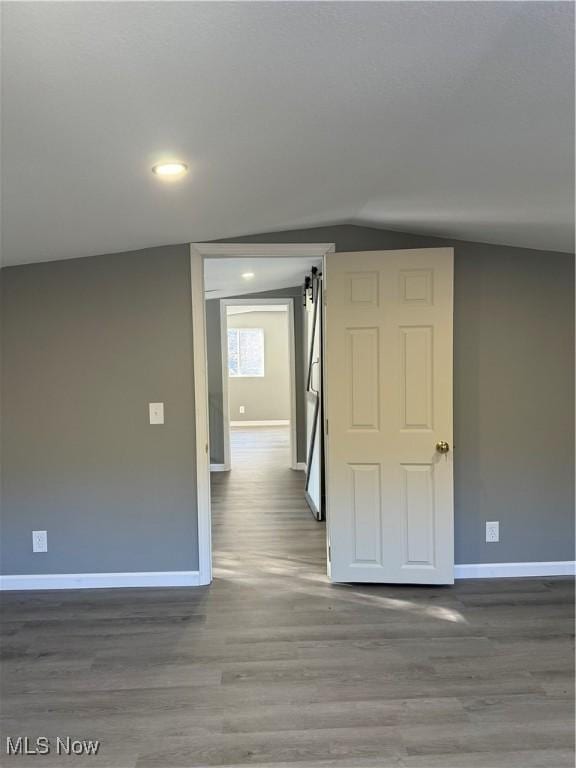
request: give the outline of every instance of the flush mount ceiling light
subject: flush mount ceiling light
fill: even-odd
[[[188,166],[186,164],[178,162],[170,162],[166,163],[160,163],[152,167],[152,170],[154,174],[162,178],[173,179],[179,178],[185,175],[188,170]]]
[[[242,274],[242,278],[246,280],[250,280],[250,279],[254,278],[255,274],[252,272],[247,272]]]

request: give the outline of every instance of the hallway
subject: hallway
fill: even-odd
[[[287,586],[286,579],[313,580],[326,575],[325,524],[314,519],[304,498],[305,473],[290,469],[289,426],[275,426],[271,427],[234,427],[231,431],[232,472],[212,473],[211,479],[212,493],[213,562],[215,579],[242,579],[267,578],[278,579],[277,590]]]

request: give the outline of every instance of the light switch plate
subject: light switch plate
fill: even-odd
[[[153,425],[164,424],[164,402],[158,403],[149,403],[149,423]]]
[[[33,531],[32,534],[33,552],[47,552],[47,531]]]

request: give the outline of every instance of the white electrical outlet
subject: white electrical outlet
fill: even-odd
[[[245,406],[243,405],[242,404],[239,408],[239,412],[240,414],[244,414],[245,412]]]
[[[499,542],[499,521],[486,521],[486,542],[492,543]]]
[[[164,403],[161,402],[157,403],[149,403],[149,424],[164,424]]]
[[[33,531],[32,534],[33,552],[47,552],[47,531]]]

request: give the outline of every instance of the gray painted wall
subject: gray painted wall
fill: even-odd
[[[220,301],[215,299],[205,301],[206,313],[207,377],[208,381],[209,413],[209,428],[210,462],[214,464],[224,464],[223,410],[222,358],[221,341],[221,326]]]
[[[188,249],[184,245],[129,253],[8,268],[2,272],[2,573],[185,570],[197,568],[191,330]],[[252,242],[335,242],[338,250],[455,246],[455,432],[456,562],[573,560],[574,380],[574,263],[572,255],[452,241],[349,226],[245,237]],[[166,401],[166,426],[149,427],[146,409],[149,400]],[[49,553],[31,554],[31,529],[48,529]],[[484,544],[484,521],[500,519],[502,542],[492,545]]]
[[[264,336],[264,375],[260,377],[228,377],[230,417],[231,421],[291,420],[290,398],[289,317],[288,312],[255,312],[228,315],[228,328],[261,328]],[[240,413],[240,406],[244,406],[246,412]]]
[[[2,271],[2,474],[1,569],[5,574],[194,570],[198,568],[196,498],[194,473],[195,451],[189,249],[184,245],[128,253],[7,268]],[[165,401],[166,423],[162,426],[148,425],[147,402]],[[31,553],[31,530],[48,530],[48,553]]]
[[[220,464],[224,463],[223,426],[223,403],[220,322],[220,302],[216,299],[206,300],[206,323],[209,403],[210,459],[212,463]],[[302,302],[302,287],[294,287],[262,292],[230,298],[252,299],[271,298],[293,298],[294,316],[295,356],[297,462],[306,462],[305,386],[305,367],[304,310]]]

